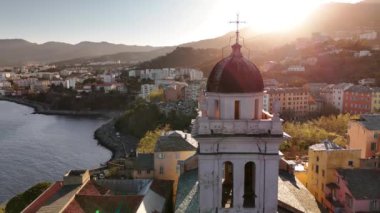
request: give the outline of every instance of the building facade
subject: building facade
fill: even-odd
[[[334,85],[332,88],[332,102],[331,102],[333,106],[339,110],[339,112],[343,112],[343,106],[344,92],[354,84],[348,83],[339,83],[341,84]]]
[[[373,87],[372,90],[372,97],[371,101],[372,99],[371,106],[371,112],[376,113],[380,112],[380,87]]]
[[[162,180],[174,180],[173,188],[173,192],[174,198],[176,192],[178,181],[180,174],[180,162],[181,162],[189,158],[195,154],[198,146],[195,140],[192,139],[190,134],[185,133],[178,131],[174,131],[176,132],[171,132],[166,135],[159,138],[155,147],[154,156],[154,178]]]
[[[360,157],[363,159],[372,158],[376,156],[376,155],[380,153],[380,115],[378,114],[368,115],[370,114],[360,115],[360,119],[350,121],[348,127],[349,147],[353,149],[360,149],[361,151]]]
[[[344,91],[343,109],[343,113],[358,114],[362,114],[371,112],[372,96],[372,89],[364,86],[359,85],[355,85],[350,87]]]
[[[335,178],[334,182],[330,184],[330,188],[328,190],[328,197],[330,197],[333,202],[332,208],[330,210],[334,212],[344,212],[348,213],[361,212],[380,212],[380,169],[337,169],[335,172]]]
[[[330,141],[326,140],[321,143],[310,146],[308,153],[309,160],[307,172],[307,179],[305,184],[308,189],[314,196],[318,202],[327,207],[331,206],[330,205],[330,201],[326,197],[326,193],[327,185],[335,180],[335,172],[334,174],[336,168],[359,168],[360,164],[360,150],[356,149],[344,149]]]
[[[310,110],[309,106],[310,96],[309,92],[303,88],[291,87],[293,88],[277,88],[269,89],[263,94],[270,97],[265,99],[269,101],[264,103],[268,109],[270,113],[273,112],[274,106],[275,101],[278,101],[280,106],[279,112],[281,113],[289,111],[293,112],[297,115],[302,115],[307,114]]]

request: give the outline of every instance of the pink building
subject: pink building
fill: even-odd
[[[380,169],[336,169],[336,182],[330,183],[325,186],[327,186],[325,190],[327,200],[330,201],[330,211],[335,212],[353,213],[354,212],[380,212]]]

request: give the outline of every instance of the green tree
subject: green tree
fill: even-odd
[[[154,153],[154,150],[156,143],[160,136],[162,132],[168,131],[170,129],[169,126],[165,126],[164,128],[156,128],[155,130],[146,132],[143,138],[141,138],[138,145],[137,150],[140,153]]]
[[[348,126],[349,121],[355,117],[351,116],[348,114],[342,114],[338,115],[324,116],[314,120],[301,123],[302,122],[286,122],[283,127],[285,132],[289,134],[292,137],[288,139],[281,145],[280,149],[285,152],[289,153],[292,155],[302,154],[306,154],[309,147],[314,144],[319,143],[323,140],[328,139],[339,145],[343,147],[347,146],[347,141],[346,134]]]
[[[6,206],[5,211],[7,213],[18,213],[20,212],[33,201],[43,192],[52,184],[47,182],[43,182],[35,185],[30,188],[24,192],[10,199]]]
[[[154,90],[150,93],[149,98],[150,101],[153,102],[157,102],[164,101],[164,90],[162,89],[158,89]]]
[[[144,101],[139,99],[132,104],[123,116],[119,118],[116,122],[115,126],[119,131],[124,133],[133,135],[133,136],[141,138],[147,131],[155,129],[162,124],[164,119],[164,115],[159,111],[158,107],[154,104],[148,103]]]

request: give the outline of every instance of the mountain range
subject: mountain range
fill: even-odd
[[[166,55],[177,47],[161,47],[114,44],[106,42],[82,42],[74,45],[60,42],[49,42],[41,44],[32,43],[21,39],[4,39],[0,41],[0,66],[11,66],[34,63],[74,63],[93,62],[110,60],[117,61],[119,60],[125,63],[134,63],[151,60],[157,57]],[[249,56],[257,58],[262,53],[295,40],[297,37],[308,36],[313,32],[321,32],[330,33],[341,30],[373,29],[380,30],[380,0],[367,0],[357,4],[335,3],[326,4],[313,12],[303,25],[291,31],[279,33],[270,33],[260,34],[248,29],[242,29],[241,34],[244,38],[243,44]],[[223,48],[229,46],[233,40],[234,32],[230,32],[219,37],[196,41],[177,45],[180,47],[191,47],[197,49],[210,49],[215,48],[223,55],[228,53],[229,48]],[[163,62],[160,66],[164,66]]]
[[[74,45],[61,42],[48,42],[41,44],[33,43],[20,39],[2,39],[0,42],[0,65],[7,66],[36,63],[49,63],[53,62],[84,57],[93,57],[124,52],[147,52],[160,49],[160,47],[127,45],[121,44],[114,44],[106,42],[82,42]]]

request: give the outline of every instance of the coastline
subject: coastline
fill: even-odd
[[[108,149],[112,152],[112,156],[110,160],[108,161],[114,160],[120,158],[124,158],[128,157],[130,153],[135,151],[137,147],[139,140],[133,136],[127,135],[118,134],[114,126],[116,120],[115,119],[111,119],[111,120],[107,122],[97,129],[94,133],[94,137],[98,142],[100,145]]]
[[[114,127],[115,122],[117,117],[120,116],[121,112],[114,111],[108,112],[102,112],[96,111],[92,112],[86,111],[72,111],[50,110],[48,106],[41,103],[34,102],[20,98],[0,96],[0,101],[6,101],[11,102],[22,105],[28,106],[34,109],[33,113],[37,114],[54,115],[68,116],[87,117],[101,117],[110,118],[105,123],[94,131],[94,139],[97,139],[98,144],[111,151],[112,155],[110,159],[107,162],[120,158],[127,157],[130,152],[136,150],[137,146],[139,140],[133,136],[125,135],[121,135],[117,136],[117,132]]]
[[[92,116],[96,117],[97,116],[101,116],[110,117],[110,114],[105,112],[93,111],[80,111],[60,110],[53,110],[49,109],[48,105],[36,102],[35,102],[21,98],[2,96],[0,96],[0,101],[7,101],[23,105],[28,106],[34,109],[34,113],[38,114],[53,115],[75,116]]]

